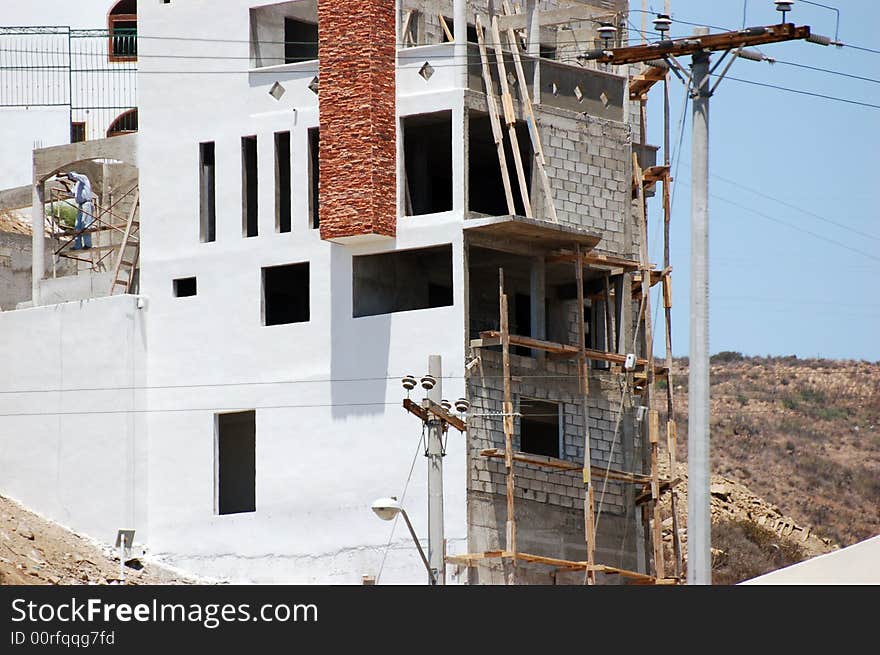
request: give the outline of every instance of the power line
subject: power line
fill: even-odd
[[[47,393],[87,393],[134,391],[160,391],[258,386],[276,386],[290,384],[351,383],[357,382],[392,381],[400,381],[404,376],[397,376],[342,379],[298,379],[270,381],[259,381],[216,383],[181,384],[171,385],[148,385],[68,388],[40,389],[6,389],[0,390],[0,395],[9,395]],[[516,376],[523,379],[578,379],[580,374],[560,374],[530,375],[526,374]],[[465,380],[469,377],[462,375],[443,375],[442,380]],[[480,374],[480,377],[486,379],[502,379],[503,375]]]
[[[840,46],[844,47],[875,54],[880,54],[880,50],[864,47],[844,43]]]
[[[863,251],[804,228],[782,220],[723,197],[713,194],[709,195],[715,199],[737,207],[766,219],[780,224],[812,236],[821,240],[824,242],[833,244],[873,260],[880,262],[880,258],[867,252]]]
[[[770,195],[717,174],[710,173],[710,176],[714,178],[738,188],[802,213],[806,215],[827,223],[844,230],[849,231],[869,239],[880,241],[880,236],[873,235],[836,221]]]
[[[861,106],[874,109],[880,109],[880,105],[823,94],[785,87],[773,84],[759,82],[726,75],[725,79],[748,84],[804,95]]]
[[[274,409],[304,409],[342,407],[365,407],[398,406],[398,402],[363,402],[361,403],[338,403],[290,405],[286,404],[278,405],[250,406],[244,407],[240,405],[228,407],[197,407],[175,408],[141,409],[132,408],[126,409],[91,410],[77,410],[53,412],[22,412],[0,413],[0,417],[66,416],[93,415],[168,413],[201,411],[210,412],[230,412],[243,410]]]
[[[792,62],[775,59],[772,63],[777,64],[781,64],[800,68],[850,78],[877,84],[880,84],[880,79],[871,78],[852,74],[839,71]]]
[[[833,244],[873,260],[880,262],[880,258],[867,252],[848,245],[799,226],[761,212],[748,206],[731,200],[727,198],[710,193],[709,196],[713,198],[744,210],[748,212],[788,227],[797,231],[810,235],[827,243]]]

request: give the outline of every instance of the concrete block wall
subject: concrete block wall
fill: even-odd
[[[16,304],[29,301],[32,295],[32,235],[10,232],[0,232],[0,311],[16,310]],[[52,271],[52,254],[59,245],[59,241],[52,239],[46,239],[44,249],[44,265],[46,270]],[[56,275],[63,276],[75,273],[75,264],[70,260],[61,258],[56,267]]]
[[[630,192],[632,172],[632,140],[630,127],[626,124],[588,116],[580,116],[576,119],[564,117],[561,112],[544,110],[539,115],[540,132],[548,173],[554,193],[554,202],[560,223],[596,231],[603,237],[596,251],[627,256],[632,245],[627,242],[624,222],[630,219]],[[543,202],[535,202],[540,217],[546,216]]]
[[[481,457],[480,451],[487,448],[505,448],[502,420],[503,384],[500,353],[483,350],[481,354],[481,364],[468,378],[467,390],[470,403],[468,487],[470,491],[506,495],[506,475],[503,459]],[[563,412],[563,459],[579,464],[583,462],[584,419],[577,379],[576,363],[562,361],[539,364],[536,359],[511,355],[512,390],[516,409],[519,396],[562,403]],[[595,371],[591,377],[587,423],[590,433],[591,461],[594,466],[606,467],[611,461],[611,469],[625,469],[622,417],[615,439],[620,393],[613,376]],[[584,491],[581,472],[559,470],[523,463],[515,463],[515,497],[567,508],[583,507]],[[601,506],[603,512],[616,515],[625,514],[625,491],[620,483],[608,482]],[[596,478],[595,501],[598,510],[603,480]],[[519,418],[515,420],[514,448],[519,449]]]

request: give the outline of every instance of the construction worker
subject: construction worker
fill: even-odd
[[[92,245],[91,234],[87,232],[83,234],[82,232],[90,227],[94,220],[94,212],[93,197],[90,180],[87,176],[68,171],[66,178],[76,184],[72,192],[78,208],[75,227],[77,233],[72,250],[89,249]]]

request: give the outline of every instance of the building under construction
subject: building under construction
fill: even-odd
[[[45,289],[59,288],[41,236],[34,236],[34,294],[30,308],[0,314],[8,376],[2,386],[3,492],[61,522],[109,543],[120,529],[135,529],[137,547],[202,575],[254,581],[349,583],[378,575],[380,583],[422,581],[424,571],[408,534],[376,520],[368,508],[377,496],[400,495],[418,533],[425,535],[427,489],[417,422],[400,407],[402,375],[422,375],[429,355],[442,355],[444,397],[467,399],[466,430],[445,435],[445,575],[447,583],[676,583],[682,576],[676,482],[659,475],[660,460],[674,460],[676,435],[671,384],[668,150],[646,143],[645,102],[652,87],[663,94],[666,67],[596,63],[583,53],[624,45],[629,31],[626,1],[305,0],[255,5],[254,0],[217,3],[141,3],[137,17],[139,132],[61,151],[34,154],[34,234],[48,223],[59,242],[52,256],[70,258],[71,230],[46,217],[46,203],[67,198],[51,179],[89,159],[120,164],[127,178],[97,202],[95,230],[109,235],[76,267],[77,293],[62,304]],[[665,534],[658,501],[667,493],[673,497]],[[660,213],[648,221],[647,197],[658,196]],[[649,261],[649,240],[662,246],[663,260]]]

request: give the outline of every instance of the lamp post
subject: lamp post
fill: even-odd
[[[387,521],[394,519],[398,514],[402,515],[426,569],[429,577],[429,584],[433,585],[437,584],[437,580],[412,525],[407,513],[396,498],[391,497],[377,499],[371,506],[374,513],[381,519]]]

